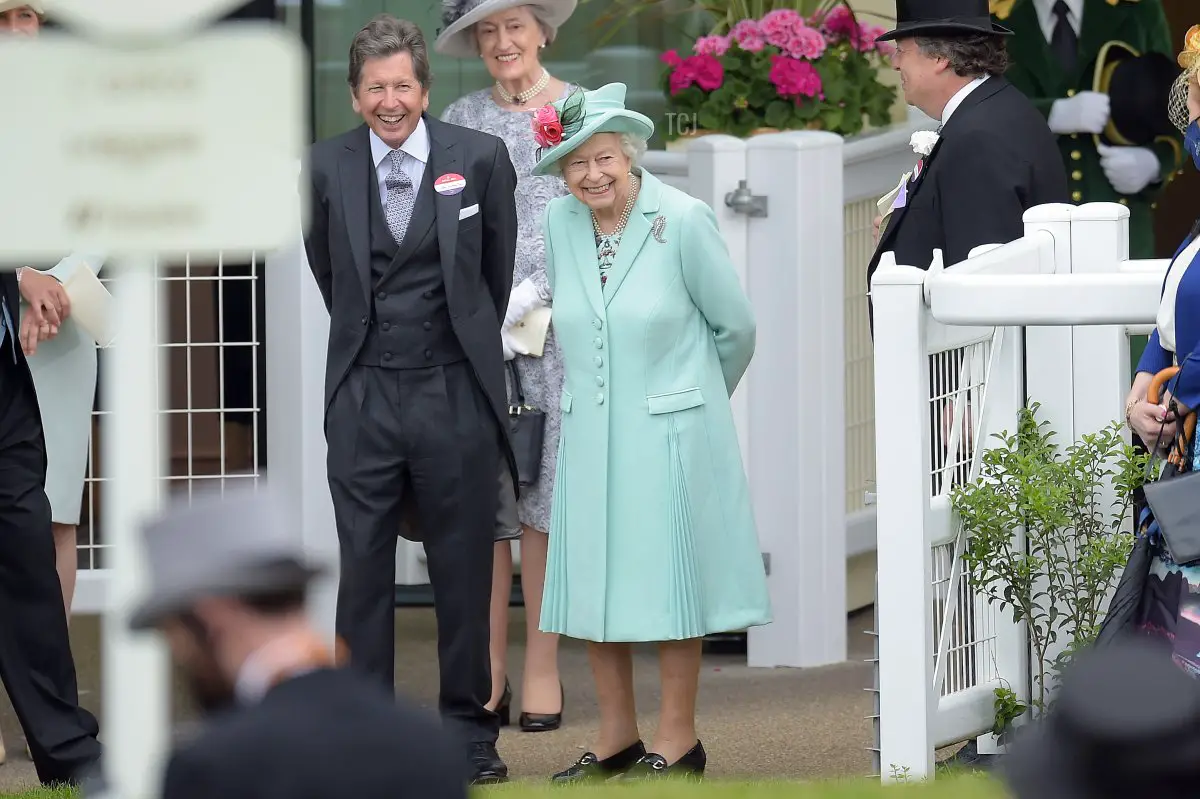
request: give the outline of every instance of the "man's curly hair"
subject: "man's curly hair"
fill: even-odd
[[[988,34],[976,34],[963,36],[941,37],[921,36],[915,37],[916,43],[921,52],[929,57],[947,60],[951,69],[959,76],[972,78],[1001,75],[1007,70],[1009,63],[1005,39],[999,36]]]

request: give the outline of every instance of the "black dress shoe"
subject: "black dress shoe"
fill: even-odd
[[[472,776],[470,784],[477,785],[502,783],[508,781],[508,771],[507,767],[498,754],[494,744],[485,742],[476,742],[471,745],[469,758]]]
[[[696,744],[686,753],[674,763],[669,764],[663,756],[656,753],[646,753],[623,775],[623,779],[649,779],[667,777],[678,777],[699,779],[703,777],[707,762],[706,753],[701,742],[698,739]]]
[[[593,752],[586,752],[575,764],[551,777],[552,782],[562,784],[593,782],[601,782],[624,773],[644,756],[646,752],[643,742],[640,740],[625,749],[601,761]]]
[[[519,717],[520,729],[524,732],[539,732],[556,730],[560,728],[563,714],[562,710],[565,706],[565,692],[560,681],[560,712],[552,714],[537,714],[522,712]]]

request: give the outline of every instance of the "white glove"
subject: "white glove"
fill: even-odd
[[[508,330],[533,309],[545,305],[537,288],[530,279],[526,279],[512,289],[502,326],[502,330]]]
[[[510,336],[509,329],[506,328],[501,330],[502,343],[505,361],[511,360],[517,355],[529,355],[529,350]]]
[[[1084,90],[1069,98],[1054,100],[1048,119],[1048,125],[1055,134],[1068,134],[1079,133],[1098,134],[1102,132],[1110,117],[1110,98],[1106,94]]]
[[[1111,185],[1121,195],[1135,195],[1159,178],[1161,166],[1158,158],[1152,150],[1142,147],[1117,147],[1098,144],[1097,150],[1101,157],[1101,165]]]

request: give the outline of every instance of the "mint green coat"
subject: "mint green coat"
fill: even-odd
[[[748,367],[755,347],[755,321],[710,207],[642,170],[642,185],[606,285],[602,291],[590,211],[571,194],[549,203],[543,220],[548,277],[553,293],[552,322],[564,359],[561,436],[556,470],[541,628],[545,631],[596,642],[631,642],[687,639],[769,623],[771,618],[764,568],[729,398]],[[656,218],[664,222],[658,237],[651,232]]]

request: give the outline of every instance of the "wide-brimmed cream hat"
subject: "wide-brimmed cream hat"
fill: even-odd
[[[45,16],[45,4],[39,0],[0,0],[0,12],[8,11],[27,6],[40,16]]]
[[[443,0],[442,20],[444,27],[434,44],[435,51],[443,55],[461,58],[472,58],[479,55],[471,26],[494,14],[512,8],[525,5],[537,7],[537,18],[554,32],[566,22],[573,13],[577,5],[577,0]]]

